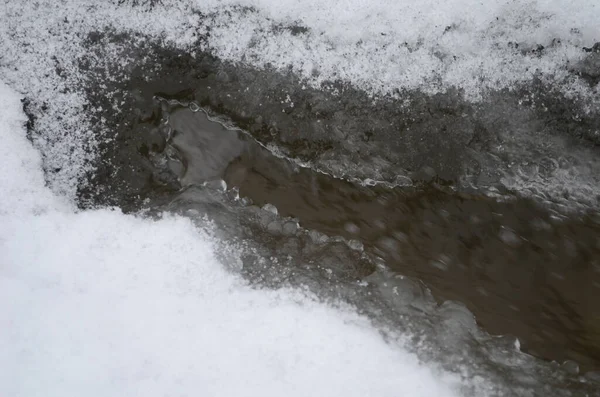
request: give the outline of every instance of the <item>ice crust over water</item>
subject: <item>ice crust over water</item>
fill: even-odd
[[[185,218],[167,216],[158,222],[125,215],[116,209],[77,212],[45,188],[39,155],[26,139],[18,94],[0,82],[0,156],[3,174],[0,180],[0,208],[0,361],[0,395],[17,397],[73,395],[100,396],[135,395],[152,396],[173,395],[234,396],[251,395],[440,396],[455,396],[454,379],[419,363],[416,357],[384,341],[368,320],[347,308],[333,308],[292,290],[267,291],[250,288],[224,268],[214,257],[211,239]]]

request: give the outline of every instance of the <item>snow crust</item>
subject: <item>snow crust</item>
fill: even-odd
[[[590,47],[600,40],[600,5],[597,1],[541,0],[498,0],[494,1],[462,0],[387,1],[383,0],[334,0],[325,2],[317,0],[204,0],[195,2],[197,8],[210,16],[208,45],[222,58],[263,66],[269,65],[282,69],[290,67],[316,85],[329,80],[339,80],[350,83],[378,95],[392,94],[405,89],[416,89],[429,93],[442,92],[452,87],[464,90],[467,97],[476,100],[489,89],[509,88],[537,77],[563,86],[564,90],[572,95],[586,93],[589,87],[570,77],[567,69],[583,57],[582,47]],[[299,27],[303,30],[281,29],[280,26]],[[535,51],[541,44],[543,51]]]
[[[0,82],[0,170],[0,225],[0,369],[0,396],[195,396],[305,396],[309,395],[380,396],[456,396],[456,380],[418,362],[416,357],[394,344],[387,344],[367,320],[348,308],[334,308],[293,290],[258,290],[250,288],[215,259],[211,238],[184,218],[167,216],[157,222],[108,209],[78,212],[45,186],[39,153],[27,142],[19,95]]]

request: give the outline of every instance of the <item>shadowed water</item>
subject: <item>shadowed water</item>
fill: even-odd
[[[434,184],[408,188],[359,185],[302,167],[267,150],[242,131],[229,129],[210,118],[194,104],[190,109],[178,105],[168,106],[162,101],[169,128],[162,127],[170,137],[165,164],[184,187],[223,179],[229,189],[236,188],[241,196],[259,206],[274,205],[279,216],[296,218],[302,227],[332,236],[341,236],[365,247],[365,251],[380,258],[394,272],[422,280],[440,302],[449,299],[462,302],[475,314],[477,322],[490,333],[514,335],[519,338],[523,350],[539,357],[560,362],[571,360],[578,362],[585,370],[600,368],[600,309],[592,299],[600,292],[600,226],[598,217],[588,216],[563,218],[529,200],[516,198],[495,198],[454,193]],[[345,278],[360,279],[372,272],[372,268],[346,263]],[[285,226],[274,223],[266,228],[274,236],[285,234]],[[342,262],[357,262],[358,258],[342,257]]]

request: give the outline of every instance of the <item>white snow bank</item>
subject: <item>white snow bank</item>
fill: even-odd
[[[20,108],[20,97],[5,85],[0,83],[0,156],[1,160],[0,183],[1,190],[0,211],[0,217],[12,217],[36,212],[43,212],[48,210],[55,200],[45,189],[40,189],[44,184],[44,176],[41,168],[42,164],[39,154],[24,137],[23,126],[27,120]]]
[[[396,346],[387,344],[369,322],[349,309],[334,309],[293,291],[264,291],[251,289],[229,272],[214,258],[210,239],[187,220],[172,216],[156,222],[108,210],[76,212],[67,207],[44,186],[39,156],[26,139],[18,95],[0,82],[0,170],[0,225],[0,395],[5,396],[228,396],[371,396],[454,396],[454,381],[419,363],[415,357]]]

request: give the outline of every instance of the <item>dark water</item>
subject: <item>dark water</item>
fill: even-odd
[[[600,309],[595,299],[600,293],[600,217],[592,215],[563,217],[529,200],[515,197],[498,199],[481,195],[458,194],[446,188],[432,184],[413,187],[366,186],[334,178],[275,155],[241,131],[229,129],[207,117],[206,113],[194,104],[191,109],[177,105],[168,106],[161,101],[169,127],[161,130],[170,137],[166,166],[178,179],[182,186],[197,186],[207,181],[224,179],[229,189],[237,188],[241,197],[249,198],[255,205],[273,204],[280,216],[296,218],[302,227],[332,236],[340,236],[363,245],[366,251],[384,260],[393,272],[422,280],[438,301],[455,300],[464,303],[474,314],[478,323],[491,334],[514,335],[520,340],[522,350],[539,357],[560,362],[572,359],[585,370],[600,370]],[[356,264],[346,269],[346,277],[358,280],[369,275],[374,269]],[[285,225],[274,225],[269,230],[274,235],[285,234]],[[360,262],[357,257],[342,257],[345,262]]]

